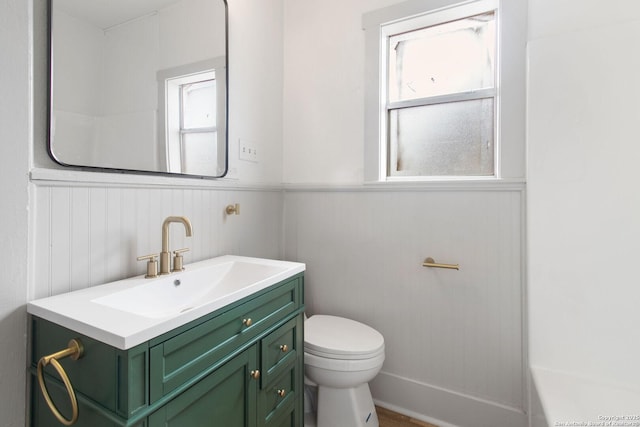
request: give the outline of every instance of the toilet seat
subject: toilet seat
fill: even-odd
[[[363,361],[372,359],[368,362],[372,363],[382,355],[384,359],[384,338],[378,331],[364,324],[353,320],[335,316],[323,315],[314,315],[306,320],[304,326],[305,330],[304,347],[305,353],[322,358],[350,361]]]
[[[365,359],[343,359],[329,358],[315,355],[314,353],[305,352],[305,365],[330,371],[337,371],[346,373],[353,372],[367,371],[372,369],[379,370],[385,360],[385,356],[384,352],[373,357]]]

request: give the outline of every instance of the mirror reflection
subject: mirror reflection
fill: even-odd
[[[109,169],[219,177],[226,173],[227,151],[227,81],[226,0],[51,0],[51,86],[49,152],[54,160],[64,165]]]

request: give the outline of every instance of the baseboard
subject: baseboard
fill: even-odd
[[[406,409],[389,403],[380,401],[374,398],[374,402],[376,405],[378,407],[386,409],[408,417],[412,419],[426,422],[426,423],[435,425],[439,427],[459,427],[452,424],[430,417]]]
[[[380,406],[441,427],[528,427],[527,415],[521,410],[459,393],[384,372],[381,372],[370,384],[371,391],[376,403]]]

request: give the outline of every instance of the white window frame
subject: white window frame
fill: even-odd
[[[185,134],[201,134],[205,133],[210,134],[217,134],[217,126],[207,127],[193,127],[189,128],[185,127],[184,98],[184,87],[190,84],[216,80],[216,75],[215,70],[205,72],[198,73],[188,76],[167,80],[167,88],[168,92],[175,92],[179,98],[177,102],[179,110],[177,123],[175,123],[175,130],[172,129],[171,120],[167,120],[169,131],[167,141],[168,146],[173,143],[179,146],[180,156],[180,171],[183,173],[194,173],[188,169],[186,159],[187,150],[185,138]],[[169,169],[173,172],[170,160],[168,165]],[[171,99],[170,95],[167,99]]]
[[[491,180],[524,179],[525,161],[526,39],[527,35],[526,24],[527,0],[477,0],[465,1],[441,0],[412,0],[368,13],[363,16],[366,43],[365,60],[365,129],[364,174],[365,182]],[[461,176],[432,177],[428,176],[408,177],[387,177],[387,87],[388,35],[416,29],[416,20],[424,27],[496,10],[497,37],[496,86],[495,124],[494,175],[477,177]]]
[[[218,135],[225,135],[226,129],[226,121],[224,117],[226,110],[225,100],[226,89],[225,57],[215,58],[181,66],[157,71],[158,93],[159,106],[158,111],[158,139],[163,146],[161,151],[165,154],[162,160],[166,171],[174,173],[184,173],[182,161],[182,114],[178,109],[182,108],[182,103],[180,99],[180,85],[207,79],[215,78],[217,87],[217,105],[216,112],[218,116],[216,122]],[[225,156],[226,144],[218,144],[218,156]],[[216,171],[217,175],[222,171]]]

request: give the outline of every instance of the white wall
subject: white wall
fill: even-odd
[[[364,33],[362,29],[362,13],[400,2],[396,0],[351,0],[346,2],[337,0],[319,1],[304,0],[300,1],[285,1],[285,46],[284,159],[283,181],[287,183],[359,183],[363,181],[364,125]]]
[[[522,238],[523,188],[394,189],[349,187],[312,189],[302,186],[285,192],[285,258],[307,263],[305,301],[309,314],[333,314],[359,320],[379,330],[385,338],[386,358],[382,371],[371,384],[373,397],[381,404],[437,424],[475,427],[526,426],[523,347],[522,286]],[[460,263],[460,271],[422,268],[422,261],[429,256],[442,263]]]
[[[281,194],[265,184],[280,183],[282,119],[281,95],[282,89],[282,9],[278,0],[258,6],[248,1],[235,1],[229,7],[229,30],[230,68],[233,72],[230,81],[230,178],[207,185],[201,181],[158,177],[132,177],[128,180],[103,178],[104,174],[57,175],[37,170],[33,191],[33,223],[35,227],[35,252],[34,265],[45,266],[37,269],[34,296],[41,297],[143,272],[144,264],[135,262],[135,256],[152,251],[159,242],[159,228],[165,216],[184,213],[196,218],[193,226],[204,231],[190,242],[195,245],[187,259],[197,260],[225,253],[251,254],[278,258],[281,253]],[[238,160],[237,141],[240,137],[251,139],[263,150],[258,164]],[[211,56],[212,50],[202,53],[187,49],[189,57],[162,55],[162,65],[173,66],[184,60],[195,61]],[[244,203],[241,216],[227,222],[222,215],[224,205],[237,202]],[[34,144],[37,166],[54,167],[40,152],[45,141],[37,139]],[[160,17],[160,22],[169,22],[168,16],[183,15],[191,9],[179,6],[165,10]],[[125,61],[109,61],[113,67],[125,67],[119,71],[126,73],[130,58]],[[142,29],[158,25],[158,17],[143,20]],[[42,111],[38,117],[37,128],[43,129],[46,119]],[[143,63],[150,58],[140,52],[135,61]],[[155,50],[152,69],[153,74],[159,61]],[[178,39],[184,41],[185,34],[175,29]],[[42,63],[45,57],[37,56],[36,63]],[[46,75],[38,74],[38,78],[46,80]],[[131,25],[126,25],[119,30],[124,31]]]
[[[363,0],[351,0],[347,2],[336,0],[320,1],[303,0],[299,1],[285,1],[285,90],[284,115],[285,125],[283,182],[288,183],[322,183],[345,184],[359,183],[372,178],[364,176],[365,151],[369,157],[374,149],[365,150],[365,144],[376,147],[377,141],[365,141],[365,137],[377,136],[377,132],[365,133],[365,33],[363,29],[363,15],[392,5],[407,2],[406,10],[419,10],[426,3],[435,8],[454,3],[449,1]],[[501,41],[501,53],[509,62],[501,68],[500,106],[509,113],[508,123],[499,126],[500,140],[501,177],[522,179],[524,175],[524,160],[525,116],[523,99],[525,91],[526,0],[504,0],[501,5],[503,30],[509,35]]]
[[[28,280],[27,264],[28,248],[28,177],[29,147],[31,139],[30,82],[30,53],[32,48],[28,30],[31,16],[29,3],[21,0],[1,0],[0,5],[0,51],[2,55],[2,74],[0,81],[0,127],[0,190],[3,200],[0,210],[0,240],[11,261],[4,264],[0,286],[0,341],[2,348],[0,355],[0,411],[3,427],[24,427],[26,376],[26,317],[24,307],[27,300]]]
[[[84,173],[68,175],[47,158],[45,147],[46,125],[46,12],[44,0],[0,0],[0,49],[3,53],[0,108],[0,168],[3,203],[0,209],[0,234],[10,261],[4,266],[0,302],[0,342],[4,345],[0,355],[0,411],[3,427],[23,427],[26,421],[27,318],[24,304],[28,300],[142,272],[144,267],[134,256],[156,249],[159,244],[161,220],[168,214],[186,214],[192,217],[195,236],[185,243],[192,248],[190,260],[195,260],[223,253],[278,257],[282,254],[281,238],[282,194],[263,183],[281,181],[282,4],[279,0],[258,3],[247,0],[234,0],[230,5],[230,67],[236,71],[230,83],[232,94],[230,123],[232,138],[246,137],[254,140],[266,151],[259,164],[238,164],[237,154],[229,156],[235,179],[215,186],[198,181],[176,181],[167,178],[118,176],[103,181],[98,174]],[[242,215],[225,220],[222,214],[225,204],[242,203]],[[36,180],[29,181],[29,154],[33,150]],[[173,243],[181,244],[177,226],[172,235]]]
[[[529,86],[528,91],[528,270],[531,365],[538,368],[640,391],[640,349],[638,327],[640,323],[640,290],[635,269],[640,251],[640,199],[636,185],[640,151],[637,141],[637,126],[640,116],[637,100],[640,96],[640,82],[637,77],[640,59],[635,43],[640,27],[638,2],[620,0],[609,2],[574,0],[530,0]],[[607,412],[601,398],[593,410]],[[636,405],[627,412],[637,414],[639,409]],[[573,407],[581,406],[571,398]]]
[[[380,329],[387,341],[387,358],[381,374],[372,384],[372,393],[379,403],[441,425],[506,427],[525,426],[526,420],[522,295],[523,287],[523,213],[524,184],[509,186],[438,185],[406,186],[362,185],[365,136],[364,110],[365,34],[362,28],[362,14],[402,2],[398,0],[350,1],[285,0],[284,168],[285,196],[285,257],[306,262],[306,303],[311,313],[334,313],[362,321]],[[460,262],[462,271],[431,271],[420,266],[428,255],[444,262]],[[511,169],[513,177],[523,177],[524,110],[519,117],[520,147],[519,163]],[[525,2],[509,2],[509,7],[521,8],[515,15],[524,16]],[[520,68],[520,86],[516,98],[524,95],[524,74]],[[522,39],[519,68],[524,63],[525,47]]]
[[[145,273],[146,263],[136,261],[137,256],[158,252],[161,245],[161,226],[165,217],[173,215],[185,215],[191,220],[194,230],[193,237],[186,239],[183,227],[177,225],[170,227],[170,245],[173,249],[186,247],[191,249],[185,253],[185,264],[225,254],[253,256],[279,259],[282,255],[281,237],[282,198],[280,190],[250,189],[166,188],[137,185],[108,185],[97,187],[70,182],[62,184],[48,181],[35,181],[33,230],[35,235],[34,256],[35,271],[32,298],[42,298]],[[240,203],[242,215],[228,217],[224,212],[226,205]]]
[[[229,153],[230,165],[228,177],[247,182],[278,183],[282,182],[283,129],[283,0],[263,1],[258,2],[249,0],[231,0],[229,6],[229,51],[230,71],[229,84]],[[257,163],[239,160],[239,140],[250,141],[259,151],[259,159]]]
[[[640,300],[632,267],[638,256],[638,207],[633,172],[640,156],[633,137],[638,119],[634,102],[640,94],[635,71],[639,66],[633,43],[640,5],[630,0],[608,2],[569,0],[530,0],[528,230],[529,240],[529,284],[532,364],[637,389],[640,380],[636,326],[640,320],[634,304]],[[256,194],[252,191],[142,188],[88,184],[66,185],[38,181],[31,184],[35,230],[28,228],[28,155],[32,139],[36,165],[54,168],[43,150],[44,80],[42,38],[42,0],[36,0],[36,24],[35,104],[30,100],[31,2],[4,0],[0,2],[0,50],[13,61],[4,63],[0,86],[6,95],[0,101],[0,155],[3,195],[1,235],[14,261],[6,265],[0,309],[0,341],[24,343],[3,348],[0,370],[0,412],[7,427],[24,426],[25,386],[25,301],[32,296],[64,291],[84,284],[74,277],[88,276],[90,281],[114,278],[139,268],[127,254],[112,258],[110,249],[124,243],[133,254],[156,245],[153,225],[174,202],[201,217],[201,230],[212,239],[224,235],[224,242],[199,242],[193,251],[200,257],[223,251],[252,251],[254,229],[263,240],[272,237],[257,230],[265,224],[272,226],[279,213],[276,193]],[[284,182],[357,183],[361,182],[362,120],[361,12],[389,5],[396,1],[318,2],[256,2],[237,0],[230,3],[231,40],[231,175],[243,182],[280,182],[282,167],[282,45],[286,50]],[[397,345],[414,348],[393,333],[406,325],[384,324],[356,304],[347,307],[336,295],[359,301],[375,278],[363,282],[357,275],[407,277],[411,286],[419,286],[417,275],[431,274],[398,258],[387,273],[383,259],[373,265],[357,247],[346,247],[359,258],[359,270],[345,262],[333,273],[315,266],[336,266],[334,249],[345,255],[345,235],[364,245],[398,236],[386,218],[398,215],[404,202],[421,206],[399,218],[404,230],[423,230],[422,214],[439,213],[429,232],[442,233],[460,207],[451,202],[443,212],[431,198],[410,192],[323,194],[306,187],[285,193],[286,256],[305,258],[309,264],[309,309],[325,310],[365,319],[379,327]],[[506,392],[497,380],[489,394],[477,390],[478,384],[457,383],[450,369],[436,379],[424,368],[417,381],[402,381],[421,390],[430,384],[478,402],[480,408],[496,408]],[[79,210],[87,210],[94,241],[106,243],[82,258],[73,258],[68,240],[73,235],[67,214],[76,217]],[[140,233],[131,231],[145,218],[129,219],[128,200],[153,200],[161,193],[160,211]],[[228,198],[251,206],[244,223],[223,223],[218,214]],[[237,139],[254,140],[266,155],[259,164],[237,161]],[[47,264],[61,256],[69,272],[54,270],[40,279],[28,278],[29,266],[42,259]],[[405,232],[412,256],[425,253],[429,235]],[[519,214],[514,210],[499,222],[510,224],[511,235],[503,240],[517,246]],[[408,293],[398,293],[396,285],[376,287],[368,298],[380,305],[380,294],[407,298]],[[481,199],[498,209],[522,193],[518,190]],[[477,263],[477,258],[445,246],[446,260]],[[34,259],[27,260],[27,235],[35,232]],[[257,253],[266,255],[280,251],[261,240]],[[40,244],[68,249],[38,255]],[[406,399],[397,405],[419,409],[423,402]],[[332,244],[326,251],[313,244],[310,237]],[[30,108],[36,111],[35,139],[30,120]],[[390,353],[390,367],[397,368],[402,360]],[[305,37],[287,37],[283,46],[283,9],[285,32]],[[429,363],[416,354],[409,364]],[[512,388],[517,375],[501,378]],[[320,292],[320,286],[334,287],[334,293]],[[105,239],[106,230],[119,236]],[[509,261],[511,248],[500,259]],[[474,347],[458,354],[473,355]],[[456,236],[465,248],[465,235]],[[392,371],[385,379],[404,373]],[[356,278],[347,284],[341,277]],[[256,213],[267,210],[266,219]],[[384,313],[392,320],[397,313]]]

